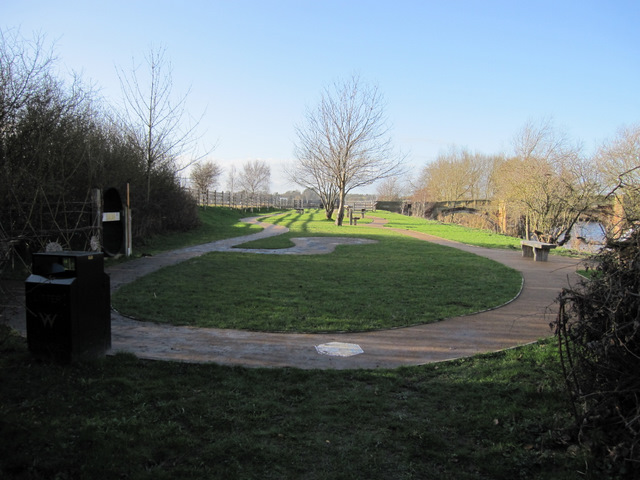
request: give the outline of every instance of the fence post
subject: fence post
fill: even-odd
[[[126,185],[126,203],[124,211],[125,213],[125,256],[129,258],[132,254],[132,219],[130,201],[130,186],[128,182]]]

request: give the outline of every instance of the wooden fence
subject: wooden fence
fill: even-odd
[[[267,194],[261,193],[253,194],[246,192],[214,191],[203,192],[192,188],[187,188],[201,206],[219,206],[233,208],[241,208],[245,209],[250,208],[311,208],[320,206],[319,202],[311,202],[297,198],[275,194]]]
[[[285,209],[290,208],[321,208],[322,206],[319,200],[312,201],[285,195],[260,193],[258,194],[251,194],[247,192],[236,192],[211,190],[204,192],[192,187],[185,187],[201,206],[220,206],[232,208],[281,208]],[[365,209],[369,211],[374,211],[376,202],[372,200],[361,200],[351,201],[347,200],[347,205],[357,210]]]

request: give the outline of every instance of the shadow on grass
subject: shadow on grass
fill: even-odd
[[[124,314],[140,319],[149,318],[162,323],[206,327],[288,332],[368,331],[428,323],[501,305],[515,297],[520,290],[521,277],[518,272],[496,262],[455,249],[417,240],[392,232],[353,229],[354,234],[378,240],[376,244],[339,246],[330,255],[268,255],[214,252],[156,272],[120,288],[112,299],[115,308]],[[298,230],[287,234],[242,245],[257,248],[290,247],[292,237],[301,236]]]
[[[63,366],[34,361],[27,352],[25,340],[0,330],[2,385],[0,477],[8,479],[27,478],[235,478],[252,479],[275,478],[369,478],[469,480],[528,478],[534,480],[573,479],[585,460],[566,448],[572,439],[564,433],[569,423],[554,346],[544,343],[502,353],[435,365],[387,370],[329,371],[286,369],[249,369],[181,363],[145,361],[121,354],[106,359]]]

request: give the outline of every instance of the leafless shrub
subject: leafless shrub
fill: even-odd
[[[589,448],[601,464],[600,468],[614,473],[615,478],[639,478],[640,472],[640,233],[636,232],[623,241],[610,240],[599,258],[599,263],[591,280],[582,282],[573,288],[563,290],[559,298],[560,307],[555,326],[560,349],[563,368],[571,398],[580,442]]]

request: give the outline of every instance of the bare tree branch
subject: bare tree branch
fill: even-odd
[[[337,192],[338,212],[335,223],[341,226],[344,215],[345,196],[352,189],[369,185],[376,181],[401,173],[404,158],[393,151],[382,96],[376,87],[363,83],[355,76],[344,82],[337,82],[323,90],[317,109],[307,111],[305,124],[296,126],[297,141],[295,147],[296,163],[288,172],[289,179],[302,187],[312,189],[322,197],[329,199]]]
[[[270,168],[266,162],[259,160],[245,162],[238,178],[238,184],[242,190],[249,194],[251,199],[255,200],[256,195],[262,193],[268,193],[271,174]]]
[[[193,165],[191,173],[191,179],[198,192],[198,195],[201,199],[204,206],[206,206],[205,200],[208,200],[208,193],[210,188],[215,187],[219,178],[222,174],[222,168],[215,162],[209,161],[207,162],[200,162]]]
[[[181,96],[174,97],[172,71],[171,63],[166,59],[166,48],[161,48],[156,50],[151,49],[143,66],[133,64],[129,73],[117,68],[124,101],[124,114],[129,136],[138,146],[146,162],[147,192],[147,202],[150,197],[152,172],[157,169],[169,167],[177,172],[195,163],[209,153],[198,154],[197,149],[199,140],[198,129],[203,115],[195,122],[188,117],[186,109],[187,100],[190,90]],[[178,166],[178,159],[186,155],[191,157],[185,164]]]

